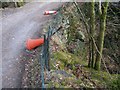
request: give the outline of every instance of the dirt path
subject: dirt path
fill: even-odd
[[[55,9],[61,6],[64,3],[58,3],[48,2],[43,3],[37,2],[38,3],[33,2],[31,3],[29,3],[22,7],[18,9],[17,10],[16,12],[9,15],[3,15],[2,20],[1,18],[0,23],[2,23],[2,87],[5,88],[19,88],[21,85],[21,80],[24,69],[24,60],[22,57],[22,53],[24,53],[25,43],[26,39],[29,38],[33,37],[37,37],[37,34],[34,34],[39,31],[40,31],[47,21],[53,17],[51,16],[44,16],[43,13],[46,10],[50,10]]]

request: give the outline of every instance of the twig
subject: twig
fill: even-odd
[[[107,72],[108,72],[111,79],[112,79],[112,78],[108,70],[104,60],[101,53],[99,51],[97,46],[93,37],[91,35],[92,39],[92,40],[94,44],[96,50],[99,54],[101,56],[101,60],[102,60]]]
[[[89,33],[89,26],[86,19],[85,19],[84,15],[81,10],[78,6],[77,2],[73,2],[77,9],[79,14],[80,14],[85,25],[85,29],[86,28],[88,35]]]
[[[95,82],[90,79],[91,78],[87,76],[83,73],[82,72],[82,76],[89,80],[91,82],[96,86],[99,88],[100,88]],[[82,70],[79,71],[84,72]],[[81,68],[82,68],[82,67],[81,66]]]

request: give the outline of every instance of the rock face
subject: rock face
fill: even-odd
[[[15,2],[2,2],[0,7],[5,8],[11,8],[15,7]]]
[[[84,42],[85,36],[82,31],[78,31],[76,34],[76,39],[78,39]]]
[[[2,2],[0,5],[1,8],[14,8],[19,7],[24,5],[26,3],[22,0],[20,1],[18,0],[18,2],[16,2],[13,0],[13,2],[11,2],[8,0],[9,1],[4,0],[7,2]]]

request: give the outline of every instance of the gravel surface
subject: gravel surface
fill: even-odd
[[[2,19],[0,19],[0,23],[2,23],[2,87],[5,88],[17,88],[21,87],[23,73],[24,73],[25,66],[26,60],[28,60],[32,57],[33,53],[27,52],[25,49],[25,41],[29,38],[38,38],[40,35],[42,31],[42,29],[46,22],[50,19],[52,19],[53,16],[44,16],[43,13],[46,10],[50,10],[55,9],[60,7],[63,3],[59,3],[47,2],[44,3],[40,2],[31,2],[33,3],[29,3],[22,7],[15,10],[10,10],[14,12],[12,13],[7,13],[3,11]]]

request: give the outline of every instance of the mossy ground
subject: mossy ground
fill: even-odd
[[[82,60],[77,56],[68,52],[59,51],[55,52],[54,52],[50,63],[51,69],[51,70],[55,71],[57,70],[61,70],[66,72],[71,75],[70,77],[66,77],[62,74],[55,74],[57,73],[51,74],[55,77],[51,79],[48,84],[47,87],[64,88],[82,88],[80,87],[89,88],[108,88],[112,89],[110,88],[120,89],[117,87],[120,87],[119,84],[120,82],[118,78],[120,77],[120,75],[116,74],[110,74],[104,71],[97,71],[93,69],[88,68],[87,65],[86,61]],[[56,77],[57,79],[54,78]]]

